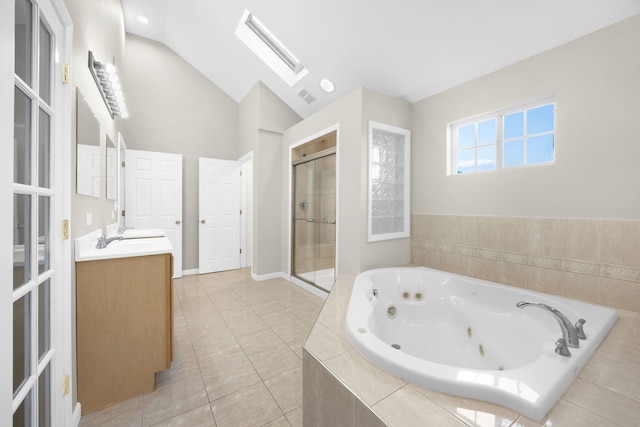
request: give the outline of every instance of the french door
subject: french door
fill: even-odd
[[[2,287],[11,291],[1,293],[1,310],[9,309],[9,322],[0,326],[4,354],[9,354],[10,360],[2,359],[3,378],[10,378],[11,399],[10,412],[0,412],[0,425],[29,426],[50,426],[64,424],[70,415],[64,408],[65,397],[62,392],[62,372],[70,373],[70,322],[64,320],[70,309],[65,302],[69,280],[69,243],[62,240],[62,215],[68,212],[68,187],[65,192],[65,175],[64,134],[67,89],[62,86],[62,61],[66,56],[66,30],[59,17],[60,4],[54,0],[14,0],[13,145],[3,140],[2,157],[7,160],[5,167],[12,169],[11,202],[3,207],[2,218],[11,217],[12,231],[10,236],[2,236],[3,247],[12,241],[12,274],[2,276]],[[6,396],[4,382],[2,400]]]

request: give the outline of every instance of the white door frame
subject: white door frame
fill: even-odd
[[[241,180],[241,204],[242,214],[240,220],[240,246],[243,250],[240,257],[240,268],[251,267],[253,258],[253,174],[253,151],[241,156],[239,160],[242,173]]]

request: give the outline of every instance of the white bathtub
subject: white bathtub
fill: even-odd
[[[359,352],[378,366],[412,383],[442,392],[496,403],[513,409],[535,420],[541,420],[565,391],[616,322],[618,316],[615,311],[581,302],[421,267],[417,268],[395,268],[372,270],[359,274],[355,281],[346,318],[346,332],[350,341]],[[586,319],[584,329],[587,339],[580,341],[580,348],[569,348],[572,356],[564,357],[555,353],[556,341],[563,336],[559,324],[551,313],[536,307],[517,308],[515,304],[522,300],[542,302],[559,310],[574,323],[580,318]]]

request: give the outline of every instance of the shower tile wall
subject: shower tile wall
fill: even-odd
[[[413,214],[411,218],[412,263],[456,273],[604,305],[640,312],[640,221],[554,218],[495,217],[475,216],[426,215]]]

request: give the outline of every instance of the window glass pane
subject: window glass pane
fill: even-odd
[[[39,196],[38,217],[38,273],[41,274],[50,268],[50,196]]]
[[[15,73],[28,84],[31,85],[32,75],[31,65],[32,63],[32,6],[30,0],[15,0]]]
[[[533,109],[527,110],[527,134],[533,134],[552,131],[554,130],[554,104],[548,104]]]
[[[50,188],[50,169],[51,155],[50,151],[51,143],[50,123],[51,123],[50,117],[44,110],[40,109],[39,119],[38,151],[39,149],[38,158],[39,167],[38,172],[38,186],[46,188]]]
[[[30,295],[28,292],[26,295],[14,302],[13,307],[13,382],[14,398],[30,374],[30,306]]]
[[[14,182],[24,184],[31,184],[31,171],[30,167],[31,155],[31,100],[19,89],[15,86],[14,95]]]
[[[31,264],[30,259],[31,249],[30,240],[31,218],[31,198],[29,195],[15,194],[14,199],[13,239],[13,290],[28,282],[31,278],[30,267]]]
[[[464,126],[458,128],[457,143],[457,148],[460,149],[470,148],[475,146],[475,124]]]
[[[517,139],[519,140],[509,141],[504,143],[504,167],[516,166],[520,166],[524,164],[524,145],[522,139]]]
[[[527,164],[546,162],[554,161],[554,138],[553,134],[547,134],[527,139]]]
[[[518,112],[504,116],[504,139],[508,139],[520,137],[524,135],[524,112]]]
[[[33,426],[32,413],[31,409],[32,405],[33,397],[33,390],[28,394],[20,405],[16,410],[13,416],[13,427],[29,427]]]
[[[477,171],[486,170],[496,170],[496,149],[495,145],[490,145],[492,146],[487,146],[478,148],[477,161]]]
[[[496,142],[496,124],[497,122],[495,118],[491,118],[493,119],[483,121],[478,123],[478,146],[482,145],[495,144]]]
[[[50,316],[51,310],[50,311],[51,301],[50,296],[51,292],[50,287],[50,281],[49,279],[38,286],[38,360],[40,361],[47,352],[51,348],[50,341],[51,334],[50,331],[51,320]]]
[[[457,152],[457,173],[459,174],[471,172],[475,172],[475,150],[465,150]]]
[[[39,422],[38,423],[39,427],[51,427],[51,384],[50,363],[41,373],[38,383],[38,418]]]
[[[48,29],[42,20],[40,20],[39,66],[40,70],[39,71],[39,96],[49,105],[51,101],[51,70],[52,66],[51,43],[51,35]]]

